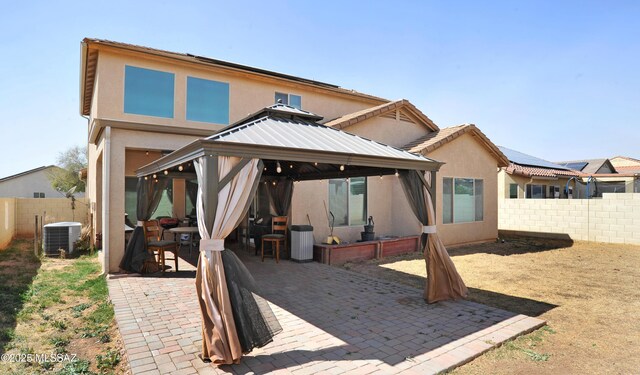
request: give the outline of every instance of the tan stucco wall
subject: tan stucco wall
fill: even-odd
[[[33,198],[33,193],[38,192],[45,193],[45,198],[59,198],[64,196],[52,188],[49,178],[49,174],[54,167],[49,168],[38,171],[4,181],[0,182],[0,197]],[[81,197],[85,195],[82,193],[75,193],[76,197]]]
[[[559,186],[561,194],[561,198],[565,198],[563,192],[569,178],[563,178],[552,179],[546,178],[539,178],[533,177],[533,178],[517,175],[507,174],[504,169],[501,169],[498,174],[499,188],[498,197],[501,198],[509,199],[510,184],[518,184],[518,199],[524,199],[526,194],[526,185],[531,184],[554,186]],[[574,181],[569,186],[575,186]]]
[[[382,117],[376,117],[347,127],[342,130],[351,133],[356,134],[365,138],[385,143],[392,146],[401,147],[431,132],[425,126],[405,121]]]
[[[134,123],[160,125],[182,128],[186,127],[207,130],[218,130],[222,124],[214,124],[190,121],[186,121],[186,81],[189,76],[229,83],[230,97],[229,119],[231,124],[264,107],[274,104],[275,91],[299,95],[302,97],[302,108],[321,115],[327,120],[382,103],[351,96],[334,94],[299,84],[261,78],[243,73],[234,73],[215,68],[159,58],[147,55],[142,57],[138,55],[115,50],[106,49],[100,52],[98,67],[98,83],[92,108],[96,108],[93,118],[133,122]],[[128,65],[167,72],[175,74],[174,89],[174,116],[172,119],[124,113],[124,75],[125,65]]]
[[[437,197],[436,212],[438,232],[445,245],[449,245],[491,240],[497,238],[497,190],[497,161],[487,149],[474,140],[471,135],[465,134],[433,151],[426,156],[446,163],[437,174],[436,193]],[[442,213],[442,186],[444,177],[451,177],[483,179],[484,187],[484,220],[479,222],[443,224]]]
[[[499,230],[506,230],[527,232],[565,234],[572,239],[612,243],[640,244],[640,231],[636,230],[640,227],[640,193],[628,194],[605,193],[602,198],[590,199],[499,199]]]
[[[0,250],[6,247],[16,235],[16,220],[15,216],[16,200],[15,198],[0,198]]]

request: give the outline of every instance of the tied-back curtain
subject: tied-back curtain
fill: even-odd
[[[435,210],[433,206],[431,194],[425,185],[425,181],[431,187],[431,172],[426,172],[424,182],[417,170],[403,171],[400,175],[402,185],[414,213],[423,225],[423,240],[426,234],[426,245],[423,241],[424,246],[423,254],[426,262],[427,272],[427,281],[424,293],[424,297],[428,304],[443,300],[463,298],[467,296],[468,290],[459,274],[444,245],[435,230],[436,223]]]
[[[145,259],[149,256],[146,250],[143,228],[139,222],[149,220],[161,201],[162,195],[171,180],[165,177],[151,178],[145,178],[139,177],[137,184],[137,214],[138,222],[127,245],[125,252],[119,267],[124,270],[138,273],[142,272]]]
[[[196,206],[199,232],[202,239],[196,277],[196,285],[203,321],[203,338],[202,355],[217,364],[230,364],[239,362],[242,354],[271,341],[273,336],[281,329],[265,301],[254,294],[255,283],[248,271],[231,251],[224,250],[224,240],[239,223],[246,213],[256,189],[263,169],[262,161],[258,159],[250,159],[225,186],[219,186],[217,191],[213,190],[243,159],[220,156],[217,161],[218,168],[217,181],[210,186],[206,186],[205,168],[209,167],[202,158],[194,162],[196,172],[198,179],[198,192]],[[217,203],[214,214],[207,215],[204,198],[209,199],[217,193]],[[207,223],[207,216],[215,218],[212,223]]]
[[[275,185],[271,184],[267,184],[267,190],[270,202],[277,216],[288,216],[288,214],[293,194],[294,184],[292,179],[282,179],[281,180],[277,180]]]

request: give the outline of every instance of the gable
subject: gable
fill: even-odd
[[[395,113],[370,118],[352,125],[348,127],[347,132],[369,139],[396,147],[401,147],[411,141],[430,133],[423,125],[405,115],[401,115],[392,111]]]

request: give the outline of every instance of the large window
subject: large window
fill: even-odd
[[[301,109],[301,96],[292,94],[282,93],[276,92],[275,95],[275,103],[280,103],[291,106],[296,108]]]
[[[127,113],[169,118],[173,118],[174,114],[174,74],[170,73],[130,66],[126,65],[125,70],[124,101],[124,112]]]
[[[443,223],[459,223],[479,221],[483,220],[483,179],[461,178],[443,178]]]
[[[129,220],[134,224],[138,220],[137,215],[137,177],[125,177],[125,212]],[[159,217],[173,217],[172,188],[171,182],[162,194],[161,200],[156,211],[152,214],[151,219],[155,219]]]
[[[187,120],[223,124],[229,124],[229,84],[227,83],[191,77],[187,77],[187,107],[186,116]]]
[[[335,218],[335,226],[345,226],[362,225],[366,224],[367,214],[367,182],[366,177],[357,177],[359,178],[341,179],[335,179],[329,180],[329,209]]]
[[[526,198],[529,199],[542,199],[546,198],[547,186],[545,185],[531,184],[527,184],[526,187]]]

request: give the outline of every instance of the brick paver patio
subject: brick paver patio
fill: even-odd
[[[273,259],[260,260],[241,251],[241,257],[262,288],[263,296],[269,301],[283,328],[272,343],[245,356],[240,364],[218,368],[198,358],[201,345],[200,317],[194,284],[195,268],[186,262],[180,263],[180,273],[169,272],[159,277],[112,277],[108,280],[109,290],[131,368],[132,374],[212,374],[233,373],[238,374],[291,373],[296,375],[321,373],[326,374],[424,374],[435,373],[459,366],[502,342],[544,325],[542,320],[512,313],[468,301],[446,302],[429,305],[422,300],[420,290],[316,263],[300,264],[283,260],[277,265]]]

